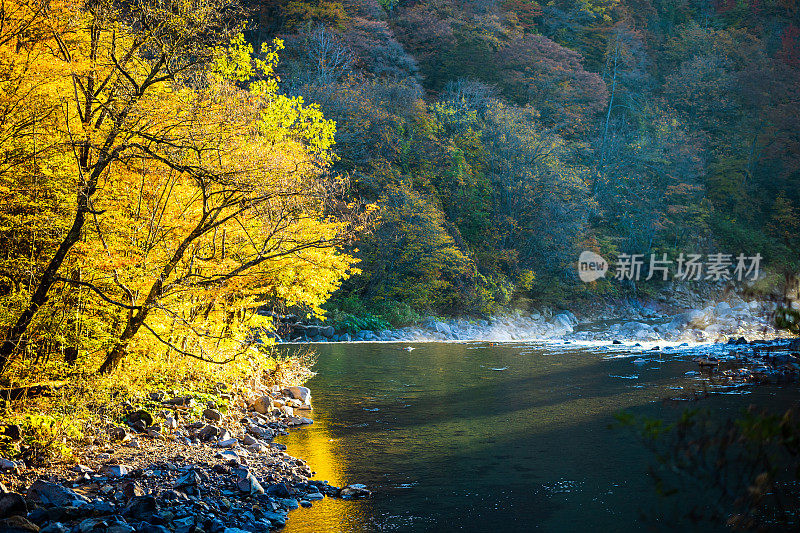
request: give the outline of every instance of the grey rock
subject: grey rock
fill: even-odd
[[[305,500],[306,499],[310,501],[322,500],[325,496],[321,493],[317,492],[315,493],[310,493],[305,496]]]
[[[285,525],[286,521],[286,515],[275,512],[270,512],[264,511],[264,517],[277,526],[281,527]]]
[[[371,491],[368,490],[365,485],[359,484],[354,484],[345,487],[339,490],[339,497],[346,499],[368,498],[371,494]]]
[[[151,426],[153,423],[153,417],[148,411],[140,409],[128,415],[127,420],[130,424],[144,423],[145,427]]]
[[[178,426],[176,419],[172,416],[169,415],[165,417],[164,424],[168,429],[176,429]]]
[[[147,521],[152,518],[153,514],[158,511],[156,500],[152,495],[133,497],[123,512],[123,516],[128,517],[134,520],[143,521]]]
[[[18,463],[14,461],[8,459],[2,458],[0,458],[0,470],[16,470],[18,467]]]
[[[193,397],[185,396],[177,397],[162,401],[162,404],[170,406],[173,406],[190,408],[197,404]]]
[[[258,454],[267,451],[267,446],[257,442],[257,443],[249,445],[245,447],[248,452],[254,453]]]
[[[284,395],[289,396],[294,399],[300,400],[303,403],[310,403],[311,393],[310,389],[306,387],[298,386],[293,386],[283,389]]]
[[[168,529],[163,526],[159,525],[155,525],[147,522],[142,522],[135,526],[137,533],[171,533]]]
[[[566,313],[562,313],[553,317],[553,324],[560,333],[572,333],[573,329],[572,319]]]
[[[237,474],[237,487],[243,492],[250,494],[264,494],[264,489],[257,479],[248,470],[240,470]]]
[[[273,439],[275,434],[272,429],[254,425],[249,427],[247,431],[252,435],[263,440],[269,440]]]
[[[234,461],[238,463],[241,461],[241,457],[236,451],[229,449],[216,455],[227,461]]]
[[[128,481],[121,486],[121,491],[125,499],[129,500],[135,497],[144,496],[146,493],[145,489],[138,483],[134,481]]]
[[[128,474],[129,468],[125,465],[104,465],[101,469],[101,473],[113,477],[122,477]]]
[[[288,509],[292,510],[298,508],[299,504],[298,500],[297,500],[293,498],[284,498],[279,500],[282,505]]]
[[[111,525],[106,529],[106,533],[132,533],[136,531],[133,527],[127,524],[116,523]]]
[[[59,484],[47,482],[42,480],[36,480],[27,491],[27,497],[31,500],[40,502],[45,505],[53,506],[66,507],[70,506],[75,507],[79,507],[89,503],[89,499]]]
[[[86,507],[96,514],[107,514],[111,513],[115,510],[115,506],[108,502],[104,501],[100,499],[93,499]]]

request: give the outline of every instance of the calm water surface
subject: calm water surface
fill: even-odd
[[[619,410],[671,419],[687,406],[687,402],[661,401],[698,387],[697,380],[684,374],[697,368],[687,355],[649,354],[647,364],[637,365],[618,352],[561,345],[416,343],[414,352],[402,351],[402,345],[366,343],[318,345],[317,375],[308,384],[313,394],[314,424],[282,438],[290,454],[307,460],[318,477],[338,486],[362,482],[375,492],[373,499],[349,502],[327,498],[312,508],[291,512],[285,532],[427,531],[598,531],[643,531],[654,525],[641,519],[659,502],[646,469],[652,458],[629,431],[608,429]],[[799,396],[794,388],[761,387],[746,395],[716,395],[691,405],[712,408],[719,416],[734,415],[749,404],[784,404]]]

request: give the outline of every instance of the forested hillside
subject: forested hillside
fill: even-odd
[[[247,5],[221,0],[136,0],[132,7],[114,0],[12,0],[0,10],[0,372],[51,356],[110,372],[130,353],[162,352],[220,362],[257,346],[261,329],[273,327],[264,306],[321,317],[325,306],[334,323],[370,319],[350,329],[378,330],[429,314],[473,316],[541,305],[574,305],[578,299],[654,294],[660,283],[606,278],[582,284],[575,266],[580,251],[591,250],[612,261],[621,254],[762,254],[766,288],[777,287],[800,269],[800,9],[791,1],[601,0],[508,1],[250,0]]]
[[[346,282],[330,307],[358,312],[370,311],[396,323],[419,312],[488,313],[513,301],[553,302],[582,295],[621,294],[634,288],[607,280],[584,286],[576,279],[575,260],[582,249],[594,250],[609,258],[621,253],[760,253],[773,276],[797,271],[800,220],[800,8],[791,0],[559,0],[541,3],[531,0],[492,1],[394,0],[251,0],[252,20],[246,35],[257,46],[279,36],[287,43],[278,70],[285,91],[320,104],[325,117],[337,123],[334,171],[350,177],[355,196],[381,205],[381,224],[355,247],[362,273]]]

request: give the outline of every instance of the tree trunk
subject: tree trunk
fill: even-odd
[[[100,368],[98,373],[105,374],[112,373],[127,354],[127,349],[131,340],[138,332],[148,313],[148,307],[143,307],[139,312],[132,316],[119,339],[107,356]]]
[[[57,279],[56,275],[73,245],[79,240],[84,223],[90,196],[94,192],[92,187],[86,187],[78,193],[78,209],[72,226],[45,270],[28,306],[20,316],[15,324],[9,330],[0,348],[0,376],[4,373],[12,356],[17,349],[20,341],[30,325],[34,316],[38,310],[48,299],[48,292]]]

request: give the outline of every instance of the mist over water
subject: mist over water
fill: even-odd
[[[513,531],[643,530],[649,525],[641,515],[654,517],[660,503],[646,469],[652,458],[630,431],[608,429],[619,409],[672,420],[687,406],[713,409],[716,417],[735,415],[751,403],[785,405],[796,395],[793,388],[763,387],[744,389],[741,394],[714,395],[699,402],[661,401],[701,387],[689,353],[634,353],[625,349],[552,344],[418,343],[413,351],[404,351],[405,343],[318,344],[317,375],[308,384],[314,394],[314,424],[282,438],[290,454],[307,460],[319,478],[336,485],[363,483],[375,491],[373,499],[361,501],[325,500],[291,514],[285,531],[492,531],[500,527]]]

